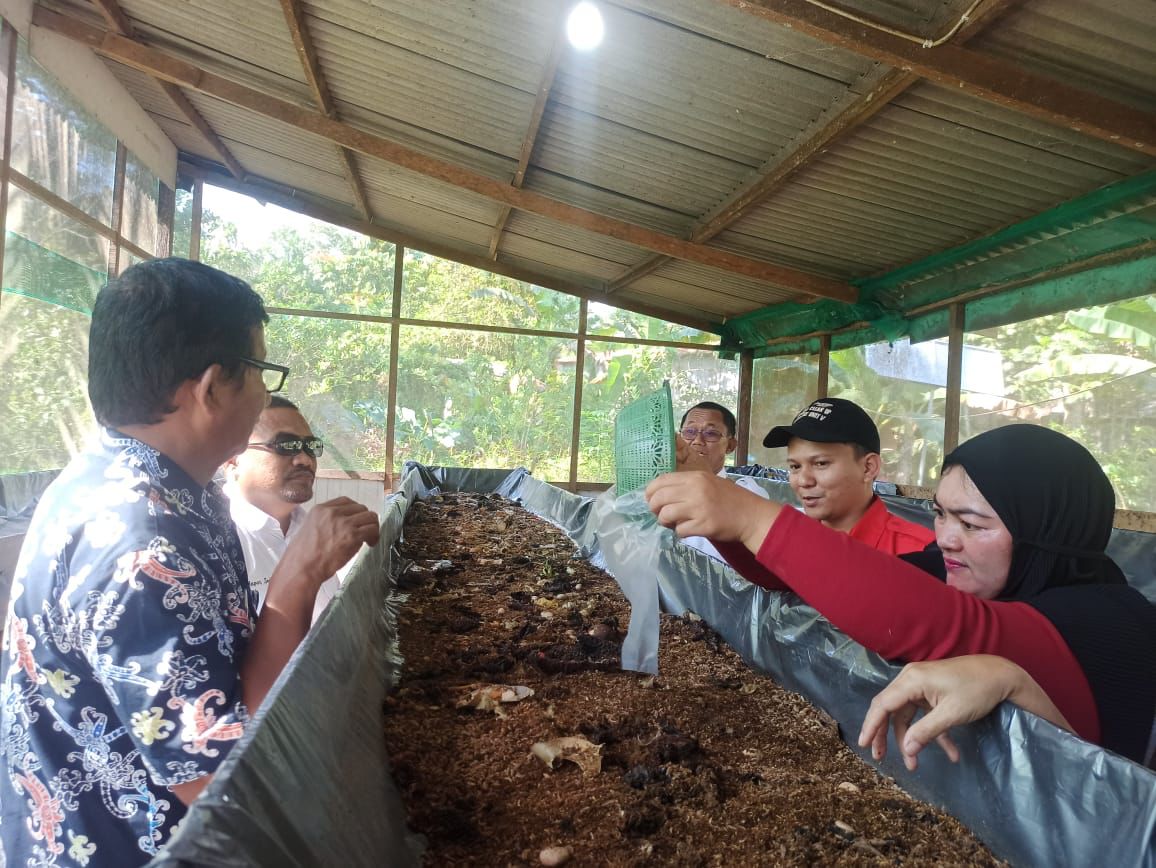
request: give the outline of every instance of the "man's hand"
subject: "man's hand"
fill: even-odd
[[[753,552],[757,552],[780,510],[780,506],[709,472],[681,472],[661,475],[646,487],[645,496],[651,510],[662,524],[673,529],[680,537],[703,536],[720,541],[741,541]]]
[[[357,552],[363,543],[376,544],[379,538],[379,519],[375,513],[349,498],[341,497],[314,506],[273,572],[254,635],[242,665],[243,698],[250,711],[255,713],[298,644],[308,632],[315,600],[319,587]],[[186,794],[194,798],[197,793],[191,791]],[[173,791],[183,800],[186,795]]]
[[[959,760],[959,751],[949,733],[950,727],[975,721],[985,716],[1004,700],[1008,700],[1066,729],[1072,729],[1063,716],[1035,681],[1019,666],[1005,658],[989,655],[970,655],[956,658],[907,664],[896,679],[872,700],[858,739],[859,747],[871,746],[874,759],[882,759],[886,754],[888,723],[892,726],[906,766],[910,770],[917,769],[919,752],[934,739],[953,763]],[[911,723],[920,708],[927,712],[917,723]]]
[[[314,506],[309,512],[301,528],[287,547],[283,560],[306,569],[310,578],[316,579],[315,590],[358,552],[363,544],[375,545],[379,538],[379,517],[363,505],[346,497],[340,497]]]

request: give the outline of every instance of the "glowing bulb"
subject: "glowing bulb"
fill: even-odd
[[[584,0],[575,6],[568,17],[566,26],[567,36],[572,46],[576,49],[582,51],[592,50],[601,43],[604,33],[604,27],[601,14],[596,6]]]

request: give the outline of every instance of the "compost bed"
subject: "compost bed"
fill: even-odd
[[[394,777],[406,805],[409,827],[427,838],[426,864],[523,865],[569,857],[571,864],[879,865],[884,864],[1001,865],[955,818],[911,798],[856,757],[840,740],[834,721],[803,699],[753,671],[707,625],[691,616],[662,616],[658,678],[619,669],[619,654],[630,608],[613,578],[576,556],[575,546],[561,531],[498,495],[446,494],[412,505],[401,550],[408,564],[398,581],[407,597],[399,618],[400,649],[405,661],[397,688],[386,700],[385,737]]]

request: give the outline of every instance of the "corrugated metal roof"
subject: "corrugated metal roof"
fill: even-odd
[[[838,50],[800,33],[774,25],[721,3],[698,0],[615,0],[615,5],[642,13],[673,26],[744,50],[849,85],[870,70],[876,64],[850,52]]]
[[[1009,13],[989,32],[981,35],[970,44],[978,50],[1011,60],[1020,65],[1104,96],[1156,112],[1156,11],[1151,0],[1113,0],[1109,4],[1092,0],[1047,0],[1047,2],[1027,3]]]
[[[763,282],[747,278],[735,277],[712,267],[686,262],[672,261],[640,281],[636,286],[652,288],[664,282],[676,282],[698,290],[705,309],[710,309],[710,300],[715,296],[738,299],[756,303],[760,306],[794,298],[797,293],[774,289]]]
[[[372,188],[367,190],[367,198],[373,211],[375,224],[387,229],[392,228],[407,234],[438,238],[441,243],[458,248],[464,253],[476,256],[483,256],[487,253],[491,227],[489,223],[476,221],[432,207],[416,203],[411,199],[380,192]]]
[[[258,176],[288,188],[310,190],[318,197],[348,204],[352,202],[352,193],[341,176],[235,141],[225,138],[224,142],[240,162]]]
[[[823,158],[799,172],[772,196],[716,240],[737,250],[769,258],[782,254],[781,243],[793,243],[814,253],[796,261],[797,268],[821,269],[840,253],[851,265],[834,273],[850,278],[893,267],[984,234],[1124,177],[1122,170],[1140,171],[1148,160],[1107,144],[1087,145],[1087,138],[1066,132],[1063,137],[1040,138],[1042,125],[1028,122],[1008,123],[1006,111],[977,111],[977,99],[926,83],[912,88],[875,117],[828,149]]]
[[[108,66],[116,77],[126,88],[139,105],[155,119],[159,117],[176,118],[184,118],[164,91],[158,81],[146,74],[121,64],[109,61]]]
[[[608,280],[622,270],[622,265],[563,245],[552,244],[535,237],[522,235],[515,232],[505,237],[500,258],[502,262],[524,262],[533,263],[535,267],[551,265],[557,268],[559,274],[584,275],[593,283]]]
[[[283,97],[296,97],[304,103],[310,101],[303,71],[292,43],[281,7],[277,0],[246,0],[242,2],[222,2],[218,0],[182,0],[176,3],[165,0],[122,0],[118,3],[136,27],[139,36],[151,45],[176,52],[197,63],[203,63],[218,73]]]
[[[362,180],[368,189],[460,216],[471,221],[492,225],[496,222],[502,206],[488,199],[404,169],[366,158],[359,158],[358,163]]]
[[[516,159],[535,95],[426,56],[418,50],[402,48],[380,39],[311,17],[316,24],[311,30],[333,96],[341,101],[375,111],[379,116],[422,128],[435,135]]]
[[[647,133],[659,139],[755,167],[819,113],[846,87],[842,83],[697,34],[667,25],[648,17],[607,7],[607,38],[597,54],[568,53],[560,66],[553,100],[588,115]],[[694,65],[686,64],[687,57],[695,57]]]
[[[524,186],[535,191],[592,211],[673,235],[680,235],[689,231],[692,221],[688,216],[625,196],[619,192],[581,183],[572,179],[531,167]]]
[[[530,237],[569,250],[583,253],[616,266],[620,269],[636,261],[643,252],[636,246],[575,227],[565,225],[537,215],[513,212],[507,224],[506,233]],[[508,249],[504,244],[502,250]]]
[[[717,199],[717,189],[730,189],[737,185],[747,172],[745,166],[690,149],[638,130],[557,106],[543,118],[534,158],[535,165],[542,170],[600,189],[611,190],[628,198],[655,205],[692,219],[712,206]]]
[[[716,0],[601,0],[607,40],[588,55],[563,47],[524,183],[527,191],[682,239],[746,186],[791,157],[793,150],[888,76],[888,67]],[[708,241],[709,245],[818,276],[857,281],[960,244],[1156,166],[1151,157],[996,105],[951,87],[919,83],[822,148]],[[303,0],[306,22],[342,122],[502,183],[513,177],[545,67],[568,4],[562,0]],[[998,57],[1148,111],[1156,109],[1156,24],[1150,0],[1021,0],[968,42],[969,50]],[[123,0],[142,41],[251,88],[316,109],[279,2]],[[472,256],[486,255],[502,205],[462,188],[359,153],[355,159],[377,224]],[[191,98],[250,175],[337,203],[351,214],[353,198],[338,147],[323,137],[194,92]],[[525,267],[542,278],[600,287],[654,257],[649,250],[551,218],[513,211],[502,235],[499,260]],[[796,290],[692,262],[666,260],[611,298],[719,320],[792,299]],[[923,37],[937,37],[956,22],[971,0],[835,0],[840,7]],[[219,159],[160,89],[142,73],[111,63],[114,72],[180,149],[203,163]],[[47,0],[91,23],[93,6],[80,0]]]
[[[230,139],[321,171],[340,176],[343,170],[338,155],[337,146],[328,140],[296,128],[288,128],[279,122],[213,98],[191,93],[190,100],[200,113],[219,134]]]
[[[415,57],[429,58],[447,67],[530,93],[535,93],[562,3],[552,0],[528,3],[517,0],[427,0],[418,4],[407,0],[327,0],[305,5],[311,20],[324,20],[398,48]]]

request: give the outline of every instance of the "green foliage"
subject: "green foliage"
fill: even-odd
[[[5,292],[0,298],[0,395],[0,441],[5,445],[0,458],[0,474],[61,468],[82,445],[94,425],[87,399],[87,355],[89,319],[86,315],[31,298]]]
[[[1156,349],[1156,297],[1150,296],[1112,305],[1071,312],[1065,315],[1066,322],[1093,335],[1102,335],[1149,350]]]
[[[579,301],[574,297],[414,251],[406,251],[401,316],[432,323],[399,328],[395,465],[409,459],[453,466],[526,467],[543,478],[564,480],[569,477],[577,338],[511,334],[436,326],[442,322],[577,334]],[[266,331],[270,358],[292,367],[285,394],[299,403],[316,430],[331,445],[322,461],[346,469],[384,469],[391,328],[383,324],[276,314]],[[389,316],[393,305],[394,248],[321,223],[304,230],[278,230],[261,250],[246,250],[239,242],[236,227],[206,211],[203,251],[204,261],[248,279],[270,306]],[[613,417],[618,408],[668,379],[695,401],[708,398],[733,404],[733,363],[720,363],[711,352],[588,340],[582,365],[583,403],[580,432],[580,479],[613,478]],[[601,334],[663,339],[698,339],[698,332],[599,304],[591,321]],[[719,366],[732,374],[729,386],[717,385]]]
[[[1156,297],[1148,296],[1111,305],[1058,314],[969,335],[969,343],[997,348],[1001,353],[1008,401],[970,414],[965,407],[961,428],[961,439],[1010,421],[1030,421],[1060,430],[1084,444],[1099,460],[1117,490],[1117,507],[1156,511],[1156,312]]]
[[[869,412],[876,421],[880,434],[883,463],[882,479],[906,484],[927,485],[942,462],[945,397],[944,389],[932,385],[880,376],[866,363],[867,346],[831,352],[829,394],[853,401]]]

